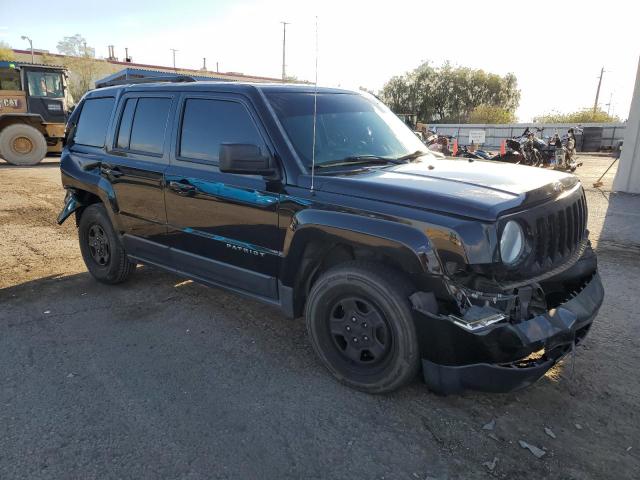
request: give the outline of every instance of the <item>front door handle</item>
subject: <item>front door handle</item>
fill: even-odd
[[[196,191],[196,187],[190,184],[174,181],[170,181],[168,185],[170,189],[177,193],[181,195],[187,195]]]

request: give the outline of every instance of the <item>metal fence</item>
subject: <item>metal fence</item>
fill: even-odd
[[[487,148],[499,148],[502,141],[522,134],[527,127],[534,128],[542,128],[543,132],[539,134],[544,138],[553,136],[556,131],[562,136],[569,128],[577,126],[575,124],[533,123],[516,123],[512,124],[430,124],[430,128],[442,135],[450,135],[458,138],[459,143],[465,145],[471,143],[469,137],[470,131],[485,131],[485,141],[482,145]],[[624,137],[626,123],[591,123],[580,125],[585,134],[577,136],[577,146],[580,151],[583,145],[592,151],[615,149]]]

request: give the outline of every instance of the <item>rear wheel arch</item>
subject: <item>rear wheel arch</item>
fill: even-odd
[[[97,195],[91,192],[84,190],[78,189],[74,189],[74,193],[82,206],[78,208],[75,212],[76,220],[76,226],[79,226],[80,221],[83,213],[88,206],[99,203],[104,204],[101,198]]]

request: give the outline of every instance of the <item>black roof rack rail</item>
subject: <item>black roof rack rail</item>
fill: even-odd
[[[99,88],[122,85],[167,82],[173,83],[188,82],[196,82],[197,80],[190,76],[181,75],[179,76],[158,76],[138,78],[133,78],[108,81],[95,86]]]

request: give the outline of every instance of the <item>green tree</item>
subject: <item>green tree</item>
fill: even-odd
[[[520,92],[517,87],[517,78],[512,74],[501,76],[478,69],[454,66],[447,62],[437,68],[427,62],[405,75],[392,77],[383,87],[379,95],[392,110],[398,113],[416,113],[420,121],[427,123],[467,122],[473,110],[481,105],[499,108],[513,114],[519,104]]]
[[[619,117],[610,115],[606,112],[598,108],[595,112],[591,109],[584,109],[569,113],[565,113],[553,112],[536,117],[532,120],[536,123],[571,123],[575,124],[584,123],[615,123],[621,121]]]
[[[12,49],[9,44],[3,41],[0,41],[0,61],[14,61],[15,59],[15,55]]]
[[[502,107],[487,105],[483,104],[476,107],[470,114],[468,120],[469,123],[487,124],[503,124],[512,123],[516,120],[514,112]]]

